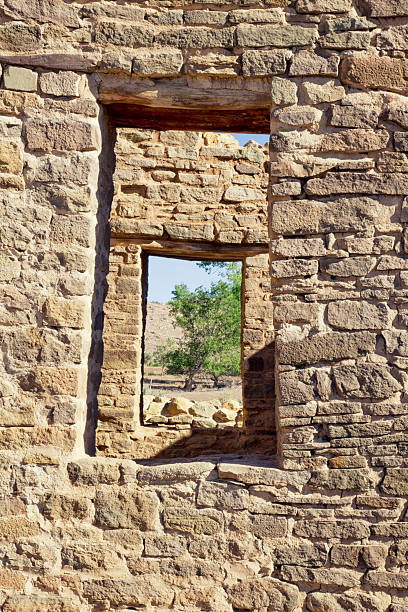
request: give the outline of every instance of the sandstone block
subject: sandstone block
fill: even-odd
[[[408,177],[404,174],[383,174],[367,173],[363,174],[350,172],[344,173],[338,172],[327,172],[325,179],[309,179],[305,189],[307,193],[313,195],[332,195],[348,193],[353,194],[365,194],[405,195],[408,188]]]
[[[319,304],[297,303],[293,303],[291,302],[287,304],[281,304],[275,307],[274,314],[274,320],[278,323],[288,323],[305,322],[309,323],[313,326],[317,325],[319,314]]]
[[[363,198],[340,198],[331,202],[322,202],[311,200],[282,201],[273,203],[271,214],[271,228],[275,233],[284,235],[303,234],[315,234],[338,231],[353,231],[365,229],[374,223],[379,210],[379,204],[375,199]]]
[[[43,309],[45,320],[51,327],[69,327],[77,329],[83,328],[85,323],[86,308],[87,304],[84,300],[79,298],[68,300],[61,298],[51,297],[46,300]]]
[[[43,151],[47,152],[56,151],[88,151],[97,149],[97,134],[95,128],[91,124],[82,121],[29,119],[26,123],[26,135],[28,148],[33,151]]]
[[[365,575],[364,582],[370,586],[375,588],[404,590],[408,589],[408,572],[395,573],[388,571],[381,571],[371,570]]]
[[[153,42],[154,34],[153,26],[148,24],[128,25],[124,23],[116,22],[100,22],[96,28],[95,39],[96,44],[103,45],[111,44],[116,46],[129,47],[151,46]]]
[[[306,99],[309,104],[318,104],[335,102],[345,97],[345,88],[341,85],[336,85],[336,82],[332,80],[326,82],[309,80],[303,83],[301,87]]]
[[[37,90],[37,86],[38,74],[35,72],[26,68],[14,66],[6,66],[3,73],[4,87],[11,90],[32,92]]]
[[[305,239],[301,238],[299,239],[293,239],[285,240],[283,239],[271,241],[271,251],[275,254],[284,257],[318,257],[326,254],[326,248],[323,240],[319,238],[315,239]]]
[[[4,605],[5,612],[20,612],[24,609],[24,612],[36,612],[40,610],[43,612],[76,612],[78,609],[76,601],[71,598],[59,597],[49,593],[45,596],[38,596],[33,594],[27,595],[15,595],[8,597]],[[55,588],[55,584],[51,583],[51,588]]]
[[[328,555],[328,549],[326,544],[316,543],[317,544],[302,540],[296,540],[294,545],[284,545],[276,544],[273,553],[273,557],[276,564],[280,565],[284,565],[308,567],[320,567],[325,565]]]
[[[307,486],[313,489],[345,490],[352,491],[364,491],[376,487],[371,473],[368,469],[332,469],[313,473],[312,474]]]
[[[0,518],[0,540],[5,540],[9,542],[15,542],[20,539],[39,535],[40,531],[39,524],[23,516],[13,516],[15,517]]]
[[[291,585],[269,577],[259,578],[246,579],[228,587],[227,591],[229,603],[236,609],[244,609],[253,610],[267,608],[284,612],[293,612],[298,606],[300,601],[298,588],[294,585]]]
[[[406,92],[408,89],[407,83],[408,69],[408,60],[398,58],[370,56],[366,57],[348,57],[342,60],[340,71],[340,79],[343,83],[358,89],[378,89],[402,92]]]
[[[313,14],[326,13],[340,13],[347,12],[351,9],[352,5],[351,0],[298,0],[296,4],[296,11],[299,13],[309,13]]]
[[[158,524],[158,514],[159,504],[157,496],[153,493],[146,491],[142,492],[138,490],[133,486],[123,486],[114,488],[113,486],[101,485],[96,492],[95,501],[95,521],[98,526],[107,529],[129,528],[144,531],[154,530]]]
[[[369,32],[361,32],[349,31],[347,32],[335,32],[327,34],[319,39],[319,43],[322,48],[344,50],[349,49],[364,50],[369,48],[371,36]]]
[[[344,539],[356,539],[367,538],[370,534],[370,530],[367,524],[359,520],[339,520],[335,521],[331,520],[300,520],[295,523],[294,528],[294,534],[303,537],[321,539],[335,538]]]
[[[305,126],[314,124],[319,122],[322,116],[322,111],[313,107],[304,105],[306,106],[297,106],[289,108],[277,109],[272,112],[272,117],[277,119],[282,123],[295,126]],[[296,193],[295,195],[300,195]]]
[[[285,73],[287,62],[290,56],[290,52],[286,50],[247,50],[242,55],[242,70],[243,76],[250,77],[275,75]]]
[[[271,90],[271,96],[272,102],[276,105],[280,106],[285,105],[293,105],[297,103],[297,87],[296,83],[290,81],[286,78],[275,77],[272,79]]]
[[[102,458],[95,459],[87,458],[78,461],[69,463],[67,467],[68,474],[71,481],[74,485],[80,485],[93,486],[103,484],[114,484],[119,482],[120,476],[119,465],[117,460],[113,460]]]
[[[299,404],[306,403],[315,399],[314,384],[312,378],[313,373],[306,370],[296,371],[279,374],[279,384],[282,404],[284,405]]]
[[[199,487],[197,499],[198,506],[212,507],[234,511],[247,509],[248,505],[249,495],[247,489],[241,486],[231,484],[219,483],[202,482]]]
[[[279,278],[284,278],[298,276],[310,276],[318,273],[318,261],[305,259],[296,259],[292,260],[276,260],[271,262],[270,269],[272,277]]]
[[[52,72],[43,72],[40,76],[40,90],[45,94],[54,96],[75,97],[79,97],[80,94],[79,89],[81,78],[79,74],[71,71],[62,71],[58,73]]]
[[[35,180],[42,183],[59,183],[65,185],[70,184],[87,186],[89,183],[89,176],[91,168],[91,163],[89,159],[80,154],[72,155],[73,156],[66,155],[59,157],[52,155],[47,156],[45,155],[40,157],[35,173]]]
[[[40,46],[42,34],[40,26],[36,24],[26,24],[20,21],[10,22],[0,26],[0,48],[8,53],[12,52],[23,53],[32,52],[30,53],[35,53]]]
[[[14,115],[22,115],[25,109],[38,107],[40,98],[36,95],[31,93],[16,92],[5,90],[0,90],[0,113],[7,115],[11,114]]]
[[[365,106],[360,107],[352,106],[348,106],[334,105],[331,110],[330,126],[331,125],[338,127],[369,128],[373,128],[377,127],[379,118],[379,112],[375,109]]]
[[[354,359],[366,353],[375,352],[376,339],[374,334],[366,333],[347,333],[336,332],[330,333],[314,335],[303,340],[299,340],[290,342],[282,342],[278,340],[277,345],[277,350],[280,363],[294,365],[312,364],[322,361],[338,361],[344,359]]]
[[[264,465],[260,461],[258,465],[247,465],[238,463],[222,463],[218,464],[218,474],[220,478],[229,479],[246,484],[255,485],[269,485],[273,487],[286,487],[290,486],[294,487],[298,490],[302,490],[305,483],[309,480],[310,474],[307,472],[293,472],[277,469],[273,467],[273,463]]]
[[[139,483],[144,486],[168,484],[176,482],[192,481],[205,479],[215,467],[214,463],[204,462],[182,463],[172,463],[160,466],[146,466],[138,472],[137,478]]]
[[[296,566],[283,566],[280,571],[280,575],[282,579],[291,582],[310,583],[348,588],[358,586],[360,585],[360,575],[347,569],[331,569],[319,568],[315,569]]]
[[[331,551],[331,561],[336,565],[354,567],[358,567],[361,562],[366,567],[373,568],[377,568],[383,565],[388,553],[387,547],[383,545],[371,545],[367,546],[353,545],[348,545],[336,544]]]
[[[184,507],[167,507],[164,511],[164,524],[166,529],[179,531],[199,535],[216,535],[223,527],[223,520],[222,513],[216,510],[210,509],[202,510],[192,509]]]
[[[391,323],[391,312],[385,304],[373,304],[361,301],[355,301],[342,300],[344,301],[333,302],[329,303],[327,312],[329,324],[337,328],[350,330],[355,329],[380,329],[388,328]]]
[[[360,0],[360,4],[364,13],[371,17],[389,17],[408,16],[408,4],[407,0]]]
[[[74,498],[65,494],[50,493],[45,496],[44,503],[44,515],[51,520],[69,520],[73,518],[81,520],[85,520],[89,518],[92,505],[89,499],[83,498]]]
[[[265,200],[265,193],[259,189],[255,189],[247,187],[230,186],[224,193],[224,200],[232,202],[259,201]]]
[[[239,47],[264,47],[268,46],[286,48],[311,45],[316,37],[316,32],[315,28],[292,25],[285,26],[265,25],[258,26],[246,24],[240,24],[237,28],[237,43]]]
[[[147,535],[145,538],[145,553],[147,556],[158,557],[177,557],[181,556],[187,552],[187,543],[183,537],[166,534],[164,535]]]
[[[80,25],[77,12],[74,7],[68,5],[62,0],[26,0],[23,4],[18,0],[6,0],[4,10],[6,15],[15,19],[32,20],[41,23],[54,23],[76,28]]]
[[[403,497],[408,495],[408,468],[387,468],[384,478],[380,486],[382,492],[387,495],[393,495],[399,497]]]
[[[366,364],[351,366],[340,366],[333,368],[334,379],[339,393],[348,399],[358,399],[362,398],[379,399],[385,399],[390,397],[401,389],[401,385],[390,373],[388,368],[382,365]]]
[[[103,365],[105,369],[110,370],[134,370],[135,366],[135,363],[137,363],[138,353],[136,350],[127,349],[105,349],[104,354],[104,358]]]
[[[132,72],[136,74],[160,77],[177,75],[180,72],[183,65],[183,57],[181,51],[173,48],[155,49],[147,50],[142,48],[136,49],[133,55]]]
[[[47,367],[39,367],[20,378],[20,386],[27,391],[44,393],[54,395],[69,395],[76,396],[78,389],[78,371],[73,368]]]
[[[170,415],[188,414],[189,410],[192,405],[191,401],[183,397],[178,397],[173,399],[166,405],[166,412]]]
[[[22,153],[21,148],[17,142],[12,141],[8,141],[3,139],[0,144],[0,173],[20,174],[23,168],[23,164]]]
[[[154,37],[155,45],[177,47],[180,49],[188,48],[195,49],[218,48],[232,48],[234,45],[234,28],[219,28],[221,29],[203,27],[199,28],[191,27],[187,26],[178,28],[174,27],[163,30]],[[145,42],[143,46],[147,46]]]
[[[0,255],[0,281],[2,282],[6,281],[10,281],[20,276],[21,269],[21,265],[19,261],[11,259],[11,258],[4,255]],[[1,143],[0,146],[1,149]]]
[[[375,595],[366,593],[354,592],[351,596],[345,593],[341,594],[323,593],[315,592],[307,594],[306,603],[307,609],[311,612],[324,612],[329,609],[332,612],[342,612],[350,607],[355,612],[384,612],[388,604],[387,598],[381,595]]]
[[[287,536],[288,530],[288,522],[286,518],[280,517],[257,515],[252,519],[251,531],[254,535],[254,536],[262,539],[267,538],[278,538]]]
[[[294,53],[289,70],[289,76],[325,76],[336,77],[338,73],[339,58],[335,56],[328,58],[321,57],[312,51],[306,50],[301,50]]]
[[[94,602],[109,601],[111,605],[124,609],[137,606],[148,606],[154,609],[171,606],[174,596],[173,589],[163,582],[162,578],[149,573],[147,576],[135,575],[130,578],[117,579],[111,578],[96,580],[85,580],[83,584],[84,597],[89,601]]]

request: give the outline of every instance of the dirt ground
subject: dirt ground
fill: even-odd
[[[176,396],[189,398],[189,399],[199,401],[217,399],[224,401],[232,398],[242,402],[242,389],[240,377],[225,376],[222,382],[226,385],[221,388],[217,389],[213,387],[213,381],[208,377],[198,376],[196,380],[197,382],[195,389],[191,392],[181,391],[185,381],[183,376],[169,375],[164,373],[162,367],[145,366],[143,385],[145,394],[151,394],[172,397]]]

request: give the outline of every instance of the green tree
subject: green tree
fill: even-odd
[[[172,344],[168,343],[166,347],[159,350],[157,357],[170,374],[186,374],[184,390],[190,391],[194,383],[194,378],[200,371],[212,375],[215,386],[219,386],[221,375],[238,375],[240,371],[241,298],[241,275],[239,264],[203,262],[198,264],[209,272],[216,269],[221,279],[211,284],[209,289],[200,287],[190,292],[185,284],[176,285],[172,293],[173,296],[169,303],[175,324],[183,329],[183,338]]]

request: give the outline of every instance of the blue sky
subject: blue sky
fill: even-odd
[[[192,261],[151,256],[149,258],[149,267],[148,300],[164,303],[168,302],[171,298],[171,293],[175,285],[183,282],[186,283],[189,289],[193,290],[199,286],[209,287],[212,282],[217,280],[217,274],[209,274],[200,268]],[[251,139],[264,145],[269,139],[269,135],[249,134],[232,134],[242,146]]]

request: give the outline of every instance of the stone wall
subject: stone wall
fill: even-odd
[[[342,611],[406,612],[408,596],[406,495],[408,491],[406,374],[407,212],[407,4],[405,0],[331,0],[195,2],[70,3],[56,0],[1,0],[0,46],[3,71],[0,93],[0,174],[2,229],[0,334],[2,346],[1,405],[0,604],[5,612],[96,612],[102,610],[253,610],[259,612]],[[263,122],[272,90],[270,220],[272,297],[275,305],[278,450],[275,459],[217,454],[192,461],[140,461],[90,456],[95,453],[96,395],[101,373],[103,316],[109,250],[108,221],[113,193],[114,144],[111,122],[143,117],[146,108],[168,123],[180,112],[201,131],[207,109],[213,121]]]
[[[268,264],[267,194],[268,178],[268,153],[266,148],[252,141],[242,148],[231,135],[175,131],[159,132],[121,128],[117,133],[113,204],[110,221],[111,241],[108,282],[109,290],[105,303],[103,378],[98,397],[99,415],[97,446],[102,455],[136,458],[155,456],[189,456],[233,448],[268,454],[276,452],[274,402],[273,326]],[[197,429],[192,434],[181,424],[168,430],[143,428],[142,411],[143,346],[147,285],[147,255],[154,254],[216,260],[237,259],[243,261],[242,306],[242,365],[246,435],[242,432],[202,432],[203,442]],[[260,364],[253,368],[254,358]]]

